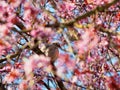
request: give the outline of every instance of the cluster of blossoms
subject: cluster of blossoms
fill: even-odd
[[[18,89],[21,90],[45,90],[46,88],[49,90],[70,90],[79,89],[100,90],[120,90],[120,61],[119,63],[120,55],[120,38],[119,34],[120,30],[120,4],[119,0],[1,0],[0,3],[0,80],[0,89],[4,90],[5,88],[9,90],[14,90]],[[48,49],[51,45],[55,44],[55,40],[59,42],[59,50],[55,48],[52,49],[57,51],[56,55],[52,55],[54,52],[49,56]],[[52,61],[52,56],[56,56],[57,58],[53,63]],[[48,53],[48,55],[45,54]]]

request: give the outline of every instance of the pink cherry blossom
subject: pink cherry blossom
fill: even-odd
[[[84,90],[120,90],[120,36],[120,4],[119,0],[0,0],[0,78],[0,90]],[[53,62],[51,57],[56,58]],[[55,46],[50,49],[51,45]],[[56,49],[59,52],[55,53]]]

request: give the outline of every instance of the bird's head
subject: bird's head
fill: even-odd
[[[61,47],[60,44],[61,43],[55,42],[52,44],[56,46],[59,48]]]

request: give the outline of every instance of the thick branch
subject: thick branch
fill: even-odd
[[[22,50],[26,49],[30,49],[31,50],[37,54],[40,55],[41,54],[45,54],[38,48],[38,44],[40,43],[36,43],[33,47],[30,47],[29,43],[31,42],[29,42],[23,46],[21,46],[23,47],[19,49],[16,53],[5,56],[7,57],[1,58],[0,59],[0,63],[5,62],[3,61],[9,60],[18,56],[22,51]]]
[[[87,17],[92,15],[96,13],[97,12],[103,12],[107,9],[114,4],[115,4],[120,0],[113,0],[112,2],[101,6],[99,6],[92,10],[87,12],[88,13],[82,14],[84,15],[79,16],[73,20],[69,21],[66,23],[58,23],[47,25],[45,26],[48,27],[60,27],[73,26],[75,22],[76,22]]]

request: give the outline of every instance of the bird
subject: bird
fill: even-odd
[[[57,59],[59,55],[59,51],[60,45],[58,42],[55,42],[47,46],[46,47],[46,53],[45,51],[46,56],[50,57],[50,61],[53,66],[54,63]]]
[[[50,62],[52,66],[52,73],[53,73],[55,78],[59,78],[57,75],[56,71],[57,69],[54,64],[54,63],[57,59],[59,55],[59,48],[61,48],[60,44],[57,42],[55,42],[51,44],[46,47],[47,48],[46,52],[46,56],[50,57],[51,61],[50,59]],[[60,88],[60,90],[67,90],[64,85],[62,81],[60,80],[56,80],[58,85]]]

